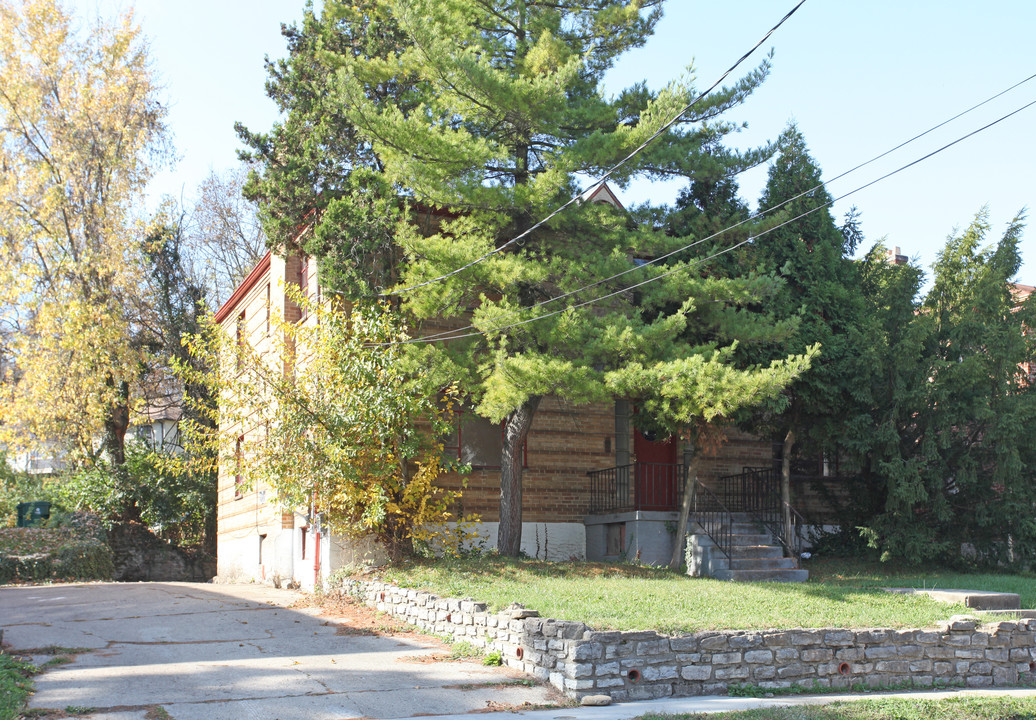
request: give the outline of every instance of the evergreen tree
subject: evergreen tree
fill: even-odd
[[[771,230],[753,244],[753,253],[761,268],[785,280],[785,287],[773,305],[777,317],[801,319],[797,331],[782,344],[770,347],[765,357],[781,357],[820,344],[820,356],[809,371],[785,389],[787,404],[783,412],[766,417],[754,416],[752,425],[772,428],[776,440],[783,441],[782,500],[790,504],[790,479],[792,454],[801,445],[817,458],[825,452],[835,455],[841,447],[845,420],[854,415],[863,400],[856,379],[863,367],[861,358],[863,307],[857,268],[846,256],[856,238],[839,230],[826,206],[832,201],[823,184],[820,168],[809,154],[803,135],[792,125],[779,138],[780,151],[769,170],[768,181],[760,200],[760,212],[781,209],[767,220],[771,223],[788,223]]]
[[[685,258],[680,271],[661,280],[663,269],[651,266],[580,293],[579,288],[632,268],[634,259],[663,255],[681,241],[645,228],[631,228],[627,218],[610,206],[587,203],[572,207],[514,243],[508,243],[577,192],[579,175],[599,176],[656,132],[696,94],[689,78],[656,93],[639,84],[608,100],[599,89],[603,75],[623,51],[643,44],[660,16],[661,1],[580,0],[558,6],[514,0],[392,0],[355,6],[329,1],[320,22],[349,36],[375,20],[400,33],[398,44],[371,52],[330,48],[318,57],[334,70],[331,92],[347,125],[357,130],[381,174],[378,187],[395,189],[410,201],[409,216],[392,229],[401,251],[402,286],[428,284],[398,293],[416,324],[474,325],[475,336],[416,347],[413,358],[444,384],[456,380],[477,413],[504,424],[499,550],[515,556],[520,546],[522,447],[542,397],[553,394],[577,404],[629,396],[667,426],[720,417],[773,394],[809,363],[800,356],[765,368],[740,369],[731,362],[739,328],[758,324],[735,310],[754,300],[762,285],[746,287],[696,273]],[[696,105],[676,126],[612,177],[620,185],[637,176],[692,177],[701,167],[725,175],[764,160],[770,147],[742,153],[715,151],[733,125],[713,118],[743,101],[768,73],[767,62],[738,82]],[[329,236],[349,244],[351,223],[364,218],[362,211],[334,216],[330,209],[317,217]],[[557,304],[534,310],[535,303],[572,291],[571,304],[615,291],[616,297],[538,320],[537,315],[559,308]],[[383,87],[407,88],[403,102],[371,91]],[[648,276],[661,279],[634,292],[627,288]],[[323,270],[338,250],[319,249]],[[472,266],[443,280],[435,279],[470,262]]]
[[[959,561],[963,544],[972,547],[979,562],[1032,560],[1036,528],[1033,517],[1036,494],[1031,467],[1036,460],[1036,431],[1033,424],[1036,400],[1027,371],[1035,351],[1027,330],[1033,326],[1033,304],[1014,298],[1011,282],[1021,265],[1018,245],[1023,226],[1019,215],[994,247],[981,248],[990,229],[986,211],[981,212],[964,232],[951,236],[937,259],[933,285],[892,357],[910,384],[897,389],[897,405],[908,409],[889,414],[889,425],[875,449],[874,468],[886,481],[884,507],[865,532],[885,558]]]

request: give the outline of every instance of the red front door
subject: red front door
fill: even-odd
[[[677,509],[678,488],[677,443],[674,436],[661,440],[642,434],[640,430],[634,430],[634,451],[636,459],[635,472],[635,501],[637,509],[648,511],[669,511]]]

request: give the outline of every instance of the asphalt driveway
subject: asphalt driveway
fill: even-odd
[[[499,710],[558,701],[550,689],[527,683],[526,676],[473,662],[442,662],[443,648],[436,640],[412,633],[392,635],[371,634],[347,618],[327,616],[322,609],[305,605],[299,593],[254,585],[214,585],[179,583],[104,584],[0,587],[0,625],[4,630],[4,642],[13,650],[47,650],[34,656],[38,664],[57,654],[72,659],[35,677],[36,691],[29,706],[79,712],[92,718],[135,719],[169,717],[179,720],[296,719],[389,718]],[[88,650],[70,653],[52,647]]]

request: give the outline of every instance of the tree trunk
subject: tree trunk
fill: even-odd
[[[109,455],[109,459],[116,467],[125,464],[125,437],[129,423],[129,408],[128,404],[129,392],[128,382],[123,381],[118,384],[118,391],[119,401],[110,408],[104,421],[105,433],[105,447]],[[109,386],[113,386],[114,381],[109,378]]]
[[[674,547],[669,566],[673,570],[678,570],[685,559],[684,554],[684,549],[695,482],[699,455],[693,439],[688,441],[684,451],[684,465],[685,471],[683,495],[679,519],[674,541]]]
[[[789,536],[784,539],[792,548],[792,540],[791,536],[792,525],[790,497],[790,464],[791,456],[795,442],[795,434],[793,429],[789,429],[784,440],[782,454],[781,487],[782,511],[785,533]]]
[[[500,554],[507,557],[517,557],[520,551],[522,524],[522,476],[524,461],[524,446],[536,411],[541,400],[541,396],[533,396],[508,416],[505,423],[501,462],[500,518],[497,547]]]

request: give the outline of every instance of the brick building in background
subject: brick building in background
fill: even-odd
[[[550,396],[538,408],[526,445],[523,491],[522,552],[544,559],[636,560],[654,564],[669,562],[683,483],[684,449],[678,440],[646,437],[633,427],[633,409],[625,402],[576,406]],[[241,493],[235,472],[221,466],[218,496],[218,575],[225,579],[296,582],[310,588],[318,574],[324,579],[338,567],[376,555],[376,549],[350,539],[327,536],[303,508],[280,508],[273,500],[272,489],[260,486]],[[301,286],[311,298],[320,298],[315,259],[266,255],[215,315],[227,335],[246,341],[261,356],[272,350],[271,319],[279,316],[292,323],[303,320],[301,312],[285,295],[285,285]],[[472,467],[462,499],[463,511],[480,514],[486,549],[494,546],[497,535],[502,427],[470,413],[462,418],[454,435],[446,443],[446,451]],[[772,444],[732,429],[725,440],[699,459],[698,477],[707,485],[740,472],[744,466],[773,466]],[[606,187],[586,199],[590,201],[615,202]],[[456,472],[440,477],[445,486],[458,487],[462,478]],[[245,429],[234,448],[225,448],[226,453],[242,452]]]

